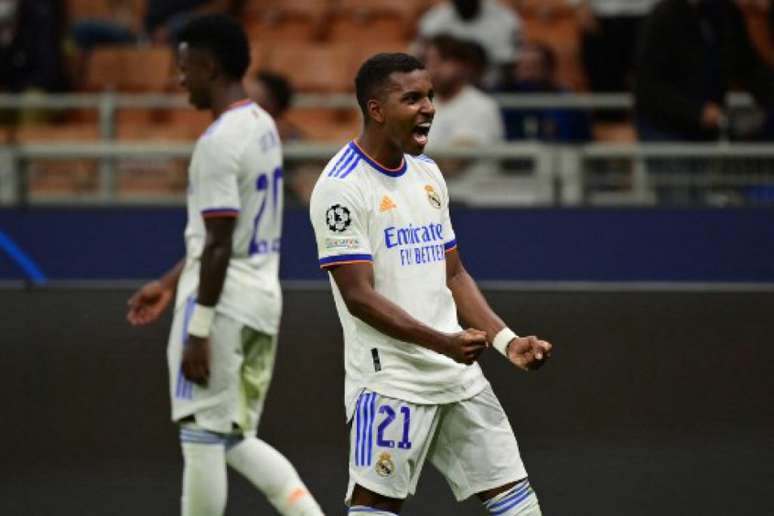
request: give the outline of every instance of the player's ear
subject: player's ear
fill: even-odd
[[[367,110],[368,114],[373,120],[379,124],[383,123],[385,119],[382,107],[380,102],[375,99],[370,99],[367,104]]]

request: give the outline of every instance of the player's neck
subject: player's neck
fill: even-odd
[[[239,82],[231,82],[216,90],[213,95],[212,111],[214,118],[218,118],[222,113],[229,109],[230,106],[236,102],[246,99],[247,95],[241,83]]]
[[[360,136],[355,141],[358,146],[370,157],[385,168],[392,169],[398,169],[402,164],[404,156],[403,150],[372,130],[364,129]]]

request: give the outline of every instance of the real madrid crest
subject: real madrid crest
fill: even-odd
[[[375,466],[375,470],[380,476],[385,477],[389,477],[395,471],[395,467],[390,454],[386,452],[382,452],[376,462]]]
[[[440,209],[442,205],[440,197],[431,185],[425,185],[425,191],[427,192],[428,200],[433,208]]]

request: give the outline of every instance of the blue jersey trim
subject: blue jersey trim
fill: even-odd
[[[455,239],[448,242],[444,243],[444,249],[447,251],[457,247],[457,243],[456,239]]]
[[[407,171],[407,162],[405,158],[402,161],[401,166],[397,169],[389,169],[382,166],[371,158],[360,149],[354,141],[350,141],[349,145],[355,152],[373,168],[381,173],[391,177],[400,177]]]
[[[366,261],[370,262],[374,260],[371,254],[348,254],[346,255],[340,255],[323,258],[319,259],[319,263],[321,267],[323,267],[341,263],[356,262],[361,262]]]

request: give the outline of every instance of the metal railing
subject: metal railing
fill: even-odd
[[[565,206],[619,204],[653,204],[660,201],[664,192],[704,191],[717,197],[704,199],[711,203],[746,202],[743,191],[747,189],[774,189],[774,146],[762,144],[652,144],[630,145],[593,144],[577,146],[562,146],[534,143],[521,143],[472,148],[438,148],[431,153],[438,162],[447,159],[481,160],[495,164],[487,173],[450,181],[450,190],[455,200],[478,206],[495,205]],[[139,168],[150,162],[165,164],[181,159],[183,169],[194,147],[189,143],[173,144],[100,142],[88,144],[36,144],[0,147],[0,201],[7,205],[58,203],[94,204],[183,204],[184,186],[173,192],[148,192],[123,196],[116,186],[121,167],[117,166],[107,172],[97,167],[98,187],[93,191],[78,195],[37,195],[30,190],[30,165],[41,160],[92,160],[98,163],[108,161],[114,164],[139,163]],[[340,149],[340,145],[299,143],[290,143],[284,146],[285,161],[291,166],[295,163],[312,162],[320,168]],[[516,173],[496,164],[515,160],[522,165]],[[758,163],[754,169],[744,169],[741,164]],[[664,172],[663,163],[676,165]],[[736,192],[729,198],[717,193]],[[600,161],[605,165],[600,172]]]

